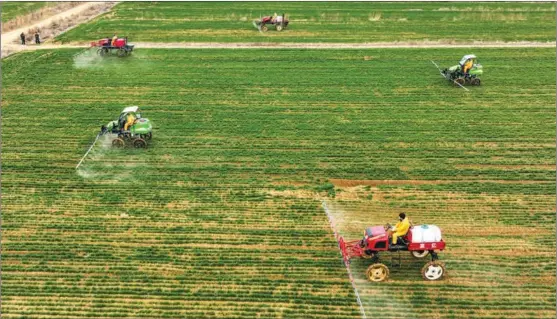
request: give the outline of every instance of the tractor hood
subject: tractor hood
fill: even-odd
[[[367,227],[365,231],[365,235],[369,238],[385,234],[385,230],[383,226],[370,226],[372,227]]]
[[[473,75],[479,75],[483,74],[483,68],[481,64],[476,64],[470,69],[469,73]]]
[[[137,134],[147,134],[151,133],[152,129],[152,125],[149,120],[150,119],[145,118],[141,118],[137,120],[137,121],[131,128],[132,133]]]

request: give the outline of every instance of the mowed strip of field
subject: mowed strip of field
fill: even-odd
[[[110,13],[57,37],[62,43],[88,41],[110,36],[114,33],[129,37],[130,41],[151,42],[341,42],[443,41],[449,43],[468,43],[472,41],[555,41],[555,5],[551,3],[447,3],[399,2],[395,3],[353,2],[164,2],[130,2],[118,4]],[[276,13],[286,13],[290,21],[288,28],[281,32],[275,32],[272,25],[267,33],[259,33],[251,23],[255,20]]]
[[[429,58],[447,67],[467,52],[459,49],[306,50],[172,50],[140,49],[127,59],[101,59],[93,53],[65,50],[27,52],[3,60],[2,115],[3,212],[2,267],[3,316],[7,318],[106,317],[236,318],[245,317],[357,318],[360,314],[320,200],[329,201],[343,236],[358,239],[364,226],[391,221],[398,212],[405,209],[415,222],[439,224],[450,246],[442,255],[450,274],[444,283],[423,283],[418,272],[422,264],[410,261],[385,284],[373,285],[362,279],[366,264],[359,260],[351,263],[366,309],[376,318],[418,318],[452,316],[456,318],[497,318],[504,314],[514,318],[546,318],[554,316],[555,264],[554,206],[555,188],[555,51],[551,49],[475,49],[485,69],[482,85],[468,92],[451,86],[440,77]],[[124,106],[141,105],[144,115],[154,122],[154,140],[147,150],[112,150],[99,144],[77,172],[75,166],[102,124],[116,117]],[[520,288],[520,301],[508,291]]]

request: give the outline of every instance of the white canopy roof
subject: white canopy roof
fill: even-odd
[[[460,60],[459,64],[462,65],[468,60],[470,59],[474,59],[478,57],[474,56],[476,55],[471,54],[467,55],[463,56],[464,57]]]
[[[138,106],[131,106],[124,108],[125,109],[121,112],[123,113],[127,113],[131,112],[135,113],[138,112],[139,108]]]

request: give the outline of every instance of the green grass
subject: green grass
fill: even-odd
[[[61,42],[84,41],[110,36],[114,33],[128,36],[131,41],[180,42],[200,41],[209,42],[350,42],[411,41],[425,40],[466,43],[470,41],[555,41],[555,5],[551,3],[472,3],[414,2],[410,3],[338,2],[171,2],[130,2],[118,4],[113,11],[57,37]],[[261,34],[252,25],[252,21],[266,15],[271,15],[275,12],[288,14],[291,24],[284,32],[271,31]]]
[[[2,23],[4,23],[14,19],[19,16],[22,16],[32,12],[40,9],[46,6],[51,4],[47,2],[7,2],[3,1],[1,4],[1,19]]]
[[[100,314],[119,317],[224,318],[330,318],[361,317],[320,200],[325,199],[338,208],[334,212],[342,235],[358,239],[364,226],[392,221],[404,209],[415,222],[437,224],[442,228],[449,247],[442,255],[450,275],[443,283],[424,283],[419,276],[420,262],[406,260],[403,269],[393,269],[389,283],[374,285],[362,279],[367,263],[358,259],[351,264],[368,314],[376,318],[446,318],[549,318],[555,316],[555,49],[522,49],[475,49],[485,69],[482,87],[472,87],[469,92],[451,86],[440,77],[429,58],[447,67],[469,51],[458,49],[420,50],[138,50],[125,59],[79,55],[77,50],[38,51],[15,55],[2,61],[2,311],[5,318],[95,317]],[[124,106],[139,105],[154,124],[154,139],[148,150],[110,150],[97,146],[78,172],[75,166],[102,124],[116,117]],[[367,180],[370,186],[346,186],[350,180]],[[407,182],[375,185],[374,180],[402,180]],[[508,293],[519,288],[520,295]]]

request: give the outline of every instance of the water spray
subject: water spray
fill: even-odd
[[[343,257],[343,261],[345,266],[356,297],[357,302],[359,306],[362,317],[362,319],[367,319],[367,318],[361,299],[359,294],[353,277],[350,269],[350,265],[349,260]],[[330,226],[333,231],[334,236],[338,243],[340,249],[340,240],[342,239],[337,231],[333,216],[330,212],[325,200],[322,200],[322,206],[329,220]],[[342,256],[342,251],[341,254]]]
[[[436,66],[440,73],[443,78],[447,79],[447,78],[442,72],[440,68],[435,62],[431,60],[432,63]],[[469,91],[467,88],[460,84],[461,83],[456,82],[456,80],[453,80],[453,83],[457,84],[459,86],[464,89],[464,90]]]
[[[83,157],[81,159],[78,164],[77,163],[76,170],[77,170],[89,153],[93,148],[98,140],[102,134],[100,132],[96,137],[94,141]]]

